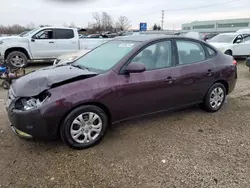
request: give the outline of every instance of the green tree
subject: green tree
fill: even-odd
[[[158,26],[155,24],[154,23],[153,30],[158,30]]]

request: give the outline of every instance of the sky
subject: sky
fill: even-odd
[[[164,22],[164,29],[180,29],[182,23],[186,23],[194,21],[203,20],[228,19],[239,18],[250,18],[250,0],[211,0],[207,1],[203,0],[1,0],[0,19],[0,25],[7,25],[18,24],[26,26],[27,25],[33,23],[37,25],[45,24],[57,26],[74,22],[75,25],[79,27],[87,27],[89,22],[93,22],[92,16],[93,12],[107,12],[115,20],[120,16],[126,16],[129,20],[133,29],[138,29],[139,22],[147,22],[148,27],[152,27],[154,23],[161,25],[161,10],[165,9]],[[207,6],[202,8],[197,8],[195,7]]]

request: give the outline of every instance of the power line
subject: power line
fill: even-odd
[[[229,0],[231,1],[226,1],[224,2],[211,4],[207,5],[203,5],[195,7],[191,7],[178,9],[164,9],[164,11],[169,11],[167,12],[173,11],[177,11],[190,10],[195,9],[206,8],[208,7],[220,5],[227,4],[240,1],[242,0]],[[159,11],[154,11],[156,12],[149,13],[147,14],[143,14],[145,15],[149,15],[159,13]]]
[[[196,9],[209,7],[219,5],[226,4],[234,2],[240,1],[242,0],[230,0],[232,1],[220,2],[222,3],[217,3],[206,5],[194,7],[185,8],[179,9],[166,9],[163,11],[178,11],[187,10]]]

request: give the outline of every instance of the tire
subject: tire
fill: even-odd
[[[104,111],[100,108],[96,106],[90,105],[85,105],[87,106],[82,106],[75,109],[69,113],[63,122],[60,128],[60,135],[65,144],[74,149],[85,149],[93,146],[99,143],[104,136],[106,132],[108,125],[108,118]],[[89,121],[90,116],[90,113],[94,114],[93,118],[98,116],[98,118],[91,123],[91,121]],[[100,123],[102,124],[100,129],[96,127],[100,127]],[[74,140],[73,136],[77,136]],[[93,140],[88,139],[91,137],[92,139]],[[77,123],[72,123],[75,121]],[[82,117],[82,119],[78,118]],[[82,121],[83,123],[80,122]],[[97,133],[95,134],[92,133]]]
[[[22,52],[18,51],[14,51],[10,53],[9,53],[6,60],[7,64],[11,67],[15,68],[26,67],[28,64],[28,59],[26,55]]]
[[[7,90],[10,88],[10,83],[8,81],[4,80],[2,83],[2,87]]]
[[[226,91],[225,86],[221,83],[215,83],[215,84],[211,86],[206,95],[204,99],[204,101],[201,106],[203,107],[203,109],[209,112],[217,112],[223,105],[225,101],[226,95]],[[216,101],[214,98],[213,103],[211,97],[217,93],[222,93],[221,95],[217,95],[216,98],[217,96]],[[215,105],[215,104],[217,100],[217,105]],[[215,91],[216,93],[214,93]],[[223,94],[223,98],[222,96]],[[211,102],[210,101],[211,98]],[[221,97],[218,97],[219,96]]]
[[[224,53],[231,56],[233,56],[232,51],[230,50],[228,50]]]

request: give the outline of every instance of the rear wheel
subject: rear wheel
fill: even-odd
[[[70,147],[76,149],[85,149],[89,147],[93,146],[99,143],[105,134],[106,131],[108,126],[108,120],[107,116],[103,110],[98,107],[92,105],[88,105],[86,106],[82,106],[73,110],[65,119],[61,127],[60,132],[61,137],[64,142]]]
[[[19,51],[14,51],[10,53],[9,53],[7,57],[6,61],[8,65],[15,68],[16,66],[16,68],[25,67],[28,65],[28,59],[24,53]]]
[[[225,101],[226,95],[226,91],[225,86],[221,83],[215,83],[208,91],[205,97],[204,101],[202,105],[206,111],[211,112],[215,112],[219,110],[223,105]]]

